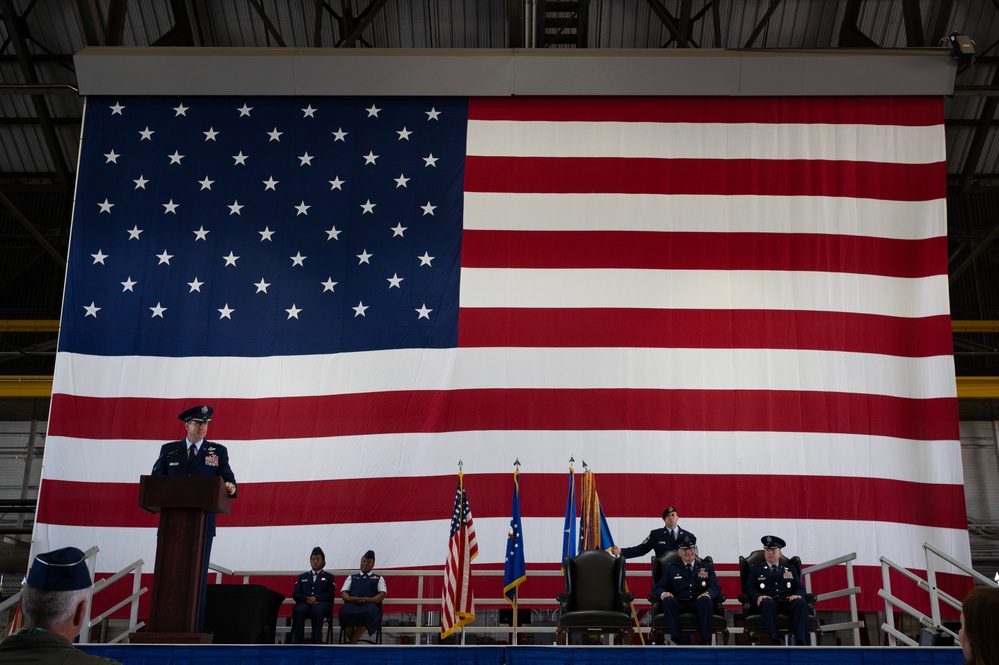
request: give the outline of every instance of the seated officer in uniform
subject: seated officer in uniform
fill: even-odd
[[[764,563],[753,565],[749,569],[743,591],[759,609],[770,638],[775,645],[780,643],[777,622],[778,613],[790,616],[794,627],[795,642],[799,645],[807,645],[808,615],[808,607],[805,599],[806,591],[795,569],[780,562],[782,550],[786,545],[785,540],[768,534],[761,539],[764,549]]]
[[[331,619],[335,588],[335,580],[333,575],[324,571],[325,557],[323,550],[317,546],[312,549],[310,560],[311,570],[298,575],[292,595],[296,603],[292,612],[292,643],[300,643],[304,642],[304,624],[306,617],[311,620],[313,644],[322,644],[322,629],[324,619]]]
[[[681,561],[670,563],[652,591],[661,598],[664,615],[674,644],[681,644],[681,634],[679,614],[683,612],[695,612],[698,616],[698,625],[701,644],[706,645],[711,643],[713,606],[714,600],[722,591],[712,564],[696,560],[696,538],[692,535],[682,536],[677,548]]]
[[[72,642],[84,627],[89,589],[92,583],[83,552],[73,546],[37,555],[30,568],[20,601],[25,625],[23,629],[0,642],[0,662],[13,664],[22,663],[62,663],[66,665],[87,665],[119,662],[89,655],[75,649]]]
[[[372,636],[380,626],[382,615],[381,603],[388,591],[383,577],[371,572],[375,563],[375,553],[369,549],[360,559],[360,572],[352,575],[345,580],[341,593],[344,604],[341,608],[338,615],[340,623],[344,630],[344,634],[350,644],[356,644],[366,631]]]
[[[623,556],[628,559],[646,554],[653,549],[656,557],[660,557],[669,552],[677,549],[677,544],[685,535],[696,540],[691,532],[686,531],[678,526],[678,515],[675,507],[670,506],[661,513],[664,524],[663,528],[652,530],[647,538],[637,546],[622,548],[615,546],[610,549],[615,556]]]

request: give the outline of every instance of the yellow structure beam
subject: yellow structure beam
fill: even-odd
[[[958,398],[965,399],[999,399],[999,377],[995,376],[988,376],[984,377],[957,377],[957,392]]]
[[[994,333],[999,332],[999,321],[991,320],[952,320],[952,333]]]
[[[0,320],[0,332],[58,332],[59,328],[59,320]]]
[[[37,376],[0,376],[0,398],[51,398],[52,386],[52,376],[39,375]],[[957,377],[957,397],[963,399],[999,399],[999,376],[990,377]]]
[[[50,398],[52,391],[52,375],[22,375],[20,376],[0,376],[0,398]]]

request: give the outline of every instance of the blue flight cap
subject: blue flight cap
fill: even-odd
[[[678,549],[688,549],[696,547],[696,537],[692,534],[686,534],[678,541],[677,546]]]
[[[373,550],[369,549],[364,553],[363,558],[373,561],[375,560],[375,554]]]
[[[189,408],[178,415],[178,418],[186,423],[192,421],[206,423],[210,423],[214,409],[210,406],[206,405],[202,405]]]
[[[83,552],[75,547],[67,547],[37,555],[32,564],[27,577],[27,584],[37,589],[47,591],[71,591],[89,588],[92,582]]]
[[[318,555],[322,557],[325,562],[325,555],[323,551],[319,546],[315,546],[312,551],[310,556]]]

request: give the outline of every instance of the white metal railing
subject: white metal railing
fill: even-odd
[[[443,577],[443,569],[407,569],[388,571],[392,577],[417,577],[417,591],[415,597],[385,597],[383,605],[398,605],[415,606],[415,626],[392,626],[383,624],[381,632],[413,636],[418,644],[422,636],[440,633],[439,620],[440,596],[428,597],[424,592],[426,578]],[[512,636],[515,644],[519,633],[553,633],[555,626],[488,626],[466,625],[461,630],[473,634],[489,634],[504,633]],[[210,564],[210,569],[216,573],[216,582],[220,582],[223,574],[242,578],[243,584],[249,584],[252,577],[283,577],[296,578],[302,571],[232,571],[216,564]],[[552,598],[521,598],[518,603],[529,606],[556,609],[558,603]],[[508,603],[504,597],[476,597],[476,603],[482,605],[500,605]],[[474,570],[470,573],[474,577],[495,577],[505,575],[503,570]],[[531,570],[531,576],[544,577],[562,577],[562,572],[557,570]],[[344,569],[330,569],[331,574],[343,577],[349,576],[357,572],[356,568]],[[289,626],[278,626],[275,634],[285,634],[291,631]],[[293,599],[286,599],[283,604],[294,604]]]
[[[962,603],[946,592],[938,588],[936,581],[937,559],[941,559],[988,586],[997,587],[999,583],[979,573],[967,565],[928,543],[924,543],[923,548],[926,560],[927,579],[923,579],[902,566],[885,557],[880,557],[882,572],[882,589],[877,593],[885,602],[886,621],[880,627],[887,634],[889,646],[896,646],[898,641],[910,646],[918,646],[918,642],[901,632],[895,625],[894,610],[900,610],[917,620],[922,626],[937,631],[943,631],[957,640],[958,635],[944,625],[941,620],[940,605],[941,600],[959,611],[962,607]],[[892,594],[890,575],[890,570],[894,570],[915,583],[921,589],[929,594],[930,615],[921,612]]]
[[[860,587],[855,585],[853,562],[858,556],[854,552],[828,561],[803,568],[802,575],[807,591],[812,593],[812,574],[824,570],[838,566],[842,564],[845,570],[846,578],[846,587],[841,589],[817,595],[816,603],[843,597],[848,597],[850,621],[833,624],[822,625],[822,632],[833,632],[841,630],[851,630],[853,635],[853,645],[860,645],[860,628],[864,627],[864,622],[859,619],[857,604],[857,597],[860,593]],[[815,643],[815,636],[811,634],[811,642]]]
[[[84,622],[87,638],[81,633],[80,643],[86,643],[89,639],[90,629],[126,605],[130,605],[130,616],[127,629],[107,642],[116,643],[122,641],[132,632],[144,626],[145,622],[138,621],[138,598],[149,590],[141,585],[142,567],[144,563],[143,559],[139,559],[110,577],[96,582],[92,588],[91,597],[101,591],[129,574],[133,576],[132,594],[128,596],[112,607],[93,619],[89,619],[90,606],[88,603],[87,616],[89,620]]]
[[[383,625],[382,632],[413,636],[419,644],[423,635],[431,635],[439,632],[440,597],[427,597],[424,592],[426,578],[442,577],[443,569],[386,570],[393,577],[417,577],[416,597],[386,597],[383,603],[388,606],[393,605],[415,606],[415,625],[399,626]],[[817,596],[817,603],[848,596],[850,609],[850,622],[823,625],[823,631],[852,630],[855,646],[860,644],[859,629],[865,626],[859,619],[856,598],[861,589],[854,584],[853,562],[856,558],[855,552],[802,569],[803,581],[811,593],[812,574],[839,566],[845,569],[846,586]],[[555,626],[489,626],[470,624],[461,629],[471,634],[507,634],[515,645],[519,633],[554,633]],[[249,584],[254,577],[281,577],[296,578],[302,571],[232,571],[216,564],[210,564],[210,569],[216,573],[216,582],[221,583],[223,574],[242,578],[243,584]],[[557,609],[558,605],[554,598],[520,598],[521,606],[551,610]],[[483,606],[507,605],[504,597],[477,597],[476,602]],[[472,570],[472,577],[498,577],[504,575],[504,570]],[[530,576],[547,577],[561,577],[563,572],[556,570],[529,570]],[[629,569],[629,574],[650,577],[652,571],[644,565]],[[651,606],[646,598],[638,594],[635,600],[636,609],[646,610]],[[336,576],[348,576],[356,572],[356,568],[330,570]],[[739,577],[739,570],[717,571],[719,577]],[[726,606],[742,607],[737,598],[726,599]],[[287,634],[290,630],[290,626],[277,626],[276,634]],[[743,631],[738,627],[729,627],[730,634]],[[293,604],[294,600],[286,599],[284,604]]]
[[[146,625],[138,620],[138,600],[149,589],[141,586],[143,560],[139,559],[110,577],[96,582],[89,592],[84,624],[80,637],[81,644],[89,642],[90,630],[126,605],[130,605],[130,615],[127,629],[107,642],[116,643],[125,640],[130,633]],[[413,636],[418,644],[423,636],[439,633],[439,597],[425,596],[425,579],[444,575],[442,569],[422,569],[418,570],[391,570],[392,577],[417,577],[416,597],[386,597],[383,604],[415,606],[415,626],[383,626],[382,632]],[[857,619],[856,596],[860,590],[854,583],[852,563],[857,554],[853,553],[802,569],[806,589],[811,592],[811,574],[843,564],[846,572],[847,587],[819,595],[817,602],[849,596],[851,622],[823,625],[823,631],[854,630],[854,644],[859,644],[859,629],[865,624]],[[91,620],[90,612],[94,596],[129,574],[133,576],[132,594]],[[515,644],[519,633],[554,633],[555,626],[486,626],[473,624],[462,628],[462,641],[465,631],[472,634],[507,634]],[[244,584],[249,584],[252,577],[297,577],[300,571],[235,571],[210,563],[210,570],[216,574],[216,583],[221,583],[223,575],[241,577]],[[521,606],[553,610],[558,608],[554,598],[520,598]],[[987,583],[995,584],[931,546],[924,545],[930,551]],[[481,605],[504,606],[507,600],[502,597],[477,597]],[[85,555],[92,579],[95,557],[100,548],[95,546],[86,551]],[[561,570],[531,570],[530,575],[538,577],[562,577]],[[505,573],[501,570],[472,570],[473,577],[498,577]],[[933,596],[960,608],[960,603],[938,589]],[[20,598],[20,592],[0,604],[0,611],[16,605]],[[901,568],[896,568],[929,590],[929,584]],[[636,607],[647,610],[650,603],[640,595],[635,602]],[[348,576],[357,570],[352,568],[331,570],[335,575]],[[739,571],[717,572],[719,577],[739,577]],[[643,566],[630,570],[634,575],[650,574]],[[276,632],[282,634],[290,631],[289,626],[279,626]],[[738,606],[738,599],[727,599],[726,605]],[[930,580],[935,580],[935,569],[928,566]],[[895,604],[910,609],[901,601],[894,599]],[[740,628],[730,627],[730,632],[740,632]]]

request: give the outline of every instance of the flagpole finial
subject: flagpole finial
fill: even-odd
[[[462,470],[463,465],[463,461],[459,459],[458,465],[458,469],[460,473]]]
[[[519,472],[519,467],[522,465],[520,464],[519,457],[515,459],[514,465],[517,471],[518,470]]]
[[[588,466],[584,459],[583,461],[582,459],[582,466],[584,470],[584,472],[588,470]]]
[[[575,461],[573,456],[571,455],[570,457],[569,464],[572,465]]]

